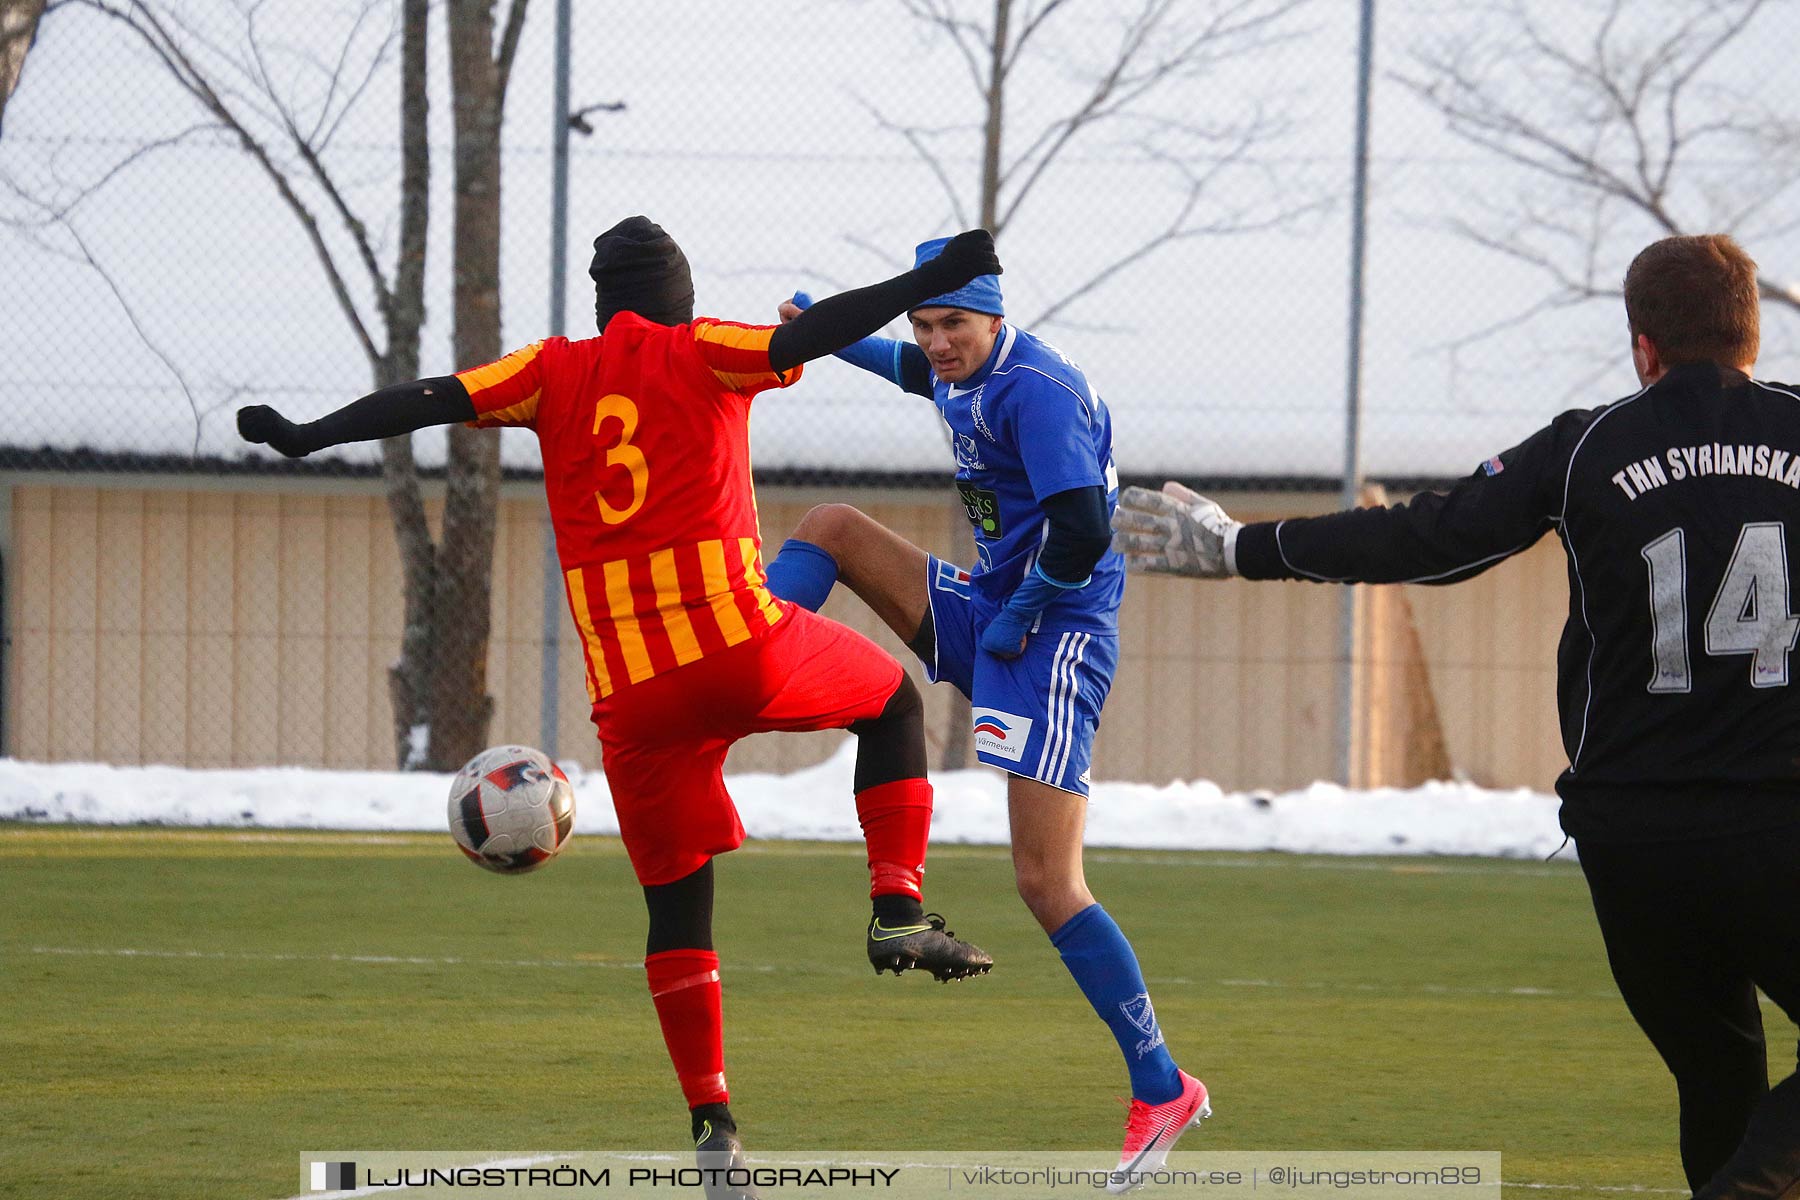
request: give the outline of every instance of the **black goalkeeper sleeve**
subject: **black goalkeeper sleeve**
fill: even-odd
[[[268,406],[250,406],[237,413],[239,434],[248,441],[267,444],[287,457],[301,457],[324,448],[350,442],[384,439],[428,427],[470,421],[478,416],[463,384],[453,375],[409,381],[384,387],[314,421],[296,425]]]
[[[1501,453],[1444,493],[1424,492],[1403,503],[1350,510],[1323,516],[1246,524],[1237,534],[1235,561],[1238,572],[1247,579],[1296,579],[1325,582],[1450,584],[1470,577],[1527,548],[1558,524],[1570,457],[1593,416],[1591,411],[1566,413],[1521,444]]]
[[[1039,503],[1049,522],[1049,531],[1037,560],[1038,567],[1045,576],[1059,583],[1074,584],[1088,579],[1110,546],[1111,534],[1106,488],[1100,484],[1059,492],[1045,498]]]

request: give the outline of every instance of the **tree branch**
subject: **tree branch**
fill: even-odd
[[[1066,0],[1049,0],[1035,12],[1028,12],[1020,27],[1020,31],[1007,53],[1005,61],[1005,73],[1009,75],[1022,57],[1034,34],[1065,4]]]
[[[304,136],[308,142],[324,147],[331,139],[326,125],[331,119],[332,108],[353,51],[359,41],[359,33],[376,8],[375,0],[365,0],[350,33],[346,36],[336,60],[329,72],[325,93],[318,106],[318,118]],[[397,21],[390,21],[388,33],[369,62],[361,80],[339,111],[339,120],[355,107],[355,103],[385,60],[399,29]]]
[[[199,405],[185,377],[170,357],[148,333],[114,276],[99,262],[73,223],[65,220],[63,227],[77,246],[85,263],[99,275],[117,302],[139,339],[151,352],[175,380],[188,404],[194,421],[193,455],[198,456],[202,431],[202,419]]]
[[[1714,82],[1728,48],[1747,36],[1766,0],[1747,0],[1656,6],[1612,0],[1595,24],[1583,52],[1572,52],[1568,29],[1545,30],[1521,0],[1512,0],[1501,10],[1514,28],[1516,44],[1493,46],[1485,56],[1468,44],[1413,54],[1414,71],[1391,77],[1443,115],[1450,133],[1535,177],[1560,184],[1560,195],[1524,188],[1506,216],[1446,223],[1460,238],[1542,272],[1554,289],[1548,298],[1451,346],[1452,351],[1549,311],[1620,293],[1604,264],[1624,214],[1642,218],[1664,235],[1716,228],[1739,232],[1800,185],[1800,128],[1768,114],[1749,82],[1732,87]],[[1758,286],[1764,301],[1800,311],[1800,289],[1764,274]],[[1712,147],[1711,159],[1740,156],[1750,165],[1712,183],[1698,162],[1701,145]],[[1711,112],[1701,120],[1688,119],[1683,109],[1704,87]],[[1613,146],[1628,146],[1630,167],[1616,169],[1604,156]],[[1628,17],[1654,33],[1634,41]]]
[[[528,0],[511,0],[495,59],[496,79],[496,95],[504,97],[507,91],[509,80],[524,26]]]
[[[402,0],[401,111],[400,117],[402,161],[399,243],[395,266],[394,303],[388,315],[389,329],[387,368],[395,382],[418,376],[420,331],[425,319],[424,289],[429,213],[430,150],[428,136],[428,56],[429,0]]]
[[[77,188],[74,195],[65,202],[59,203],[31,194],[8,176],[0,172],[0,181],[17,196],[46,214],[40,221],[27,221],[12,217],[0,218],[0,223],[19,229],[44,227],[66,222],[78,208],[135,165],[158,151],[184,143],[197,133],[223,132],[222,126],[209,122],[191,126],[174,134],[144,142],[107,168],[99,178]]]
[[[1177,7],[1176,0],[1144,0],[1137,16],[1125,28],[1108,66],[1073,112],[1047,124],[1000,175],[1004,185],[1022,168],[1027,175],[1013,190],[998,224],[1002,227],[1011,221],[1046,172],[1085,129],[1128,112],[1170,80],[1200,72],[1218,60],[1264,48],[1276,39],[1267,32],[1301,5],[1304,0],[1279,0],[1275,3],[1241,0],[1212,15],[1174,48],[1160,55],[1155,53],[1155,37]]]
[[[952,206],[957,225],[968,227],[966,212],[955,187],[941,159],[925,144],[924,137],[931,131],[912,126],[903,126],[889,121],[875,105],[852,92],[852,96],[873,117],[880,128],[899,133],[908,143],[932,173],[942,187]]]
[[[400,17],[396,15],[375,53],[371,55],[361,78],[349,92],[339,107],[335,117],[330,117],[330,101],[338,86],[338,74],[334,71],[331,90],[320,109],[320,122],[308,136],[308,141],[318,147],[322,155],[329,146],[343,123],[358,107],[360,102],[377,77],[381,69],[389,62],[396,42],[400,37],[402,27]],[[365,12],[374,10],[376,0],[370,0]]]
[[[312,211],[300,197],[285,173],[275,164],[266,146],[254,135],[144,2],[137,0],[124,9],[108,0],[83,0],[93,9],[125,25],[146,45],[184,89],[236,137],[241,147],[261,168],[281,198],[300,223],[324,271],[331,290],[371,364],[378,367],[383,357],[360,313]]]
[[[255,28],[255,5],[246,14],[246,40],[254,67],[256,80],[274,108],[279,126],[286,135],[293,149],[345,229],[369,279],[379,309],[385,314],[392,304],[391,292],[366,226],[352,210],[338,186],[325,167],[316,149],[301,132],[294,111],[279,95],[265,57],[261,40]]]
[[[1031,324],[1040,325],[1056,320],[1069,306],[1156,251],[1172,243],[1203,237],[1257,232],[1285,226],[1310,213],[1320,212],[1331,204],[1327,198],[1314,198],[1252,214],[1240,209],[1203,222],[1194,223],[1191,219],[1215,181],[1229,168],[1243,163],[1259,139],[1255,132],[1246,132],[1236,147],[1216,159],[1202,172],[1194,172],[1187,162],[1147,145],[1143,149],[1146,156],[1182,172],[1187,178],[1187,191],[1171,219],[1159,230],[1075,286],[1039,313]]]
[[[901,0],[902,7],[915,17],[944,31],[963,59],[973,85],[978,92],[986,92],[988,83],[980,56],[970,43],[971,38],[980,45],[990,41],[990,31],[974,23],[957,19],[944,0]]]

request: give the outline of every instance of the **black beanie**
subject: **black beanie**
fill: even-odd
[[[626,218],[595,239],[589,274],[596,284],[596,321],[602,333],[613,316],[625,310],[662,325],[679,325],[693,319],[694,291],[689,265],[681,249],[660,226],[641,215]]]

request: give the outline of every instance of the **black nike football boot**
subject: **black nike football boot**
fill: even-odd
[[[941,983],[987,974],[994,964],[991,956],[974,945],[957,939],[953,932],[947,931],[945,919],[938,913],[924,914],[923,923],[885,924],[880,917],[872,918],[867,931],[868,958],[877,974],[890,969],[896,976],[909,969],[926,970]]]
[[[761,1200],[761,1194],[753,1184],[734,1121],[724,1104],[710,1104],[691,1110],[697,1165],[703,1173],[702,1181],[705,1200]]]

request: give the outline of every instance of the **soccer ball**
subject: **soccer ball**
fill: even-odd
[[[538,749],[511,745],[488,748],[469,761],[453,778],[448,803],[448,820],[451,833],[461,851],[479,866],[502,874],[521,874],[535,869],[553,858],[568,841],[574,820],[574,793],[562,770]]]

